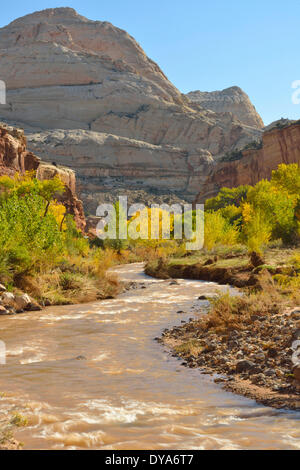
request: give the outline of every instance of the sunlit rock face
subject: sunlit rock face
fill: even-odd
[[[92,21],[79,15],[72,8],[57,8],[34,13],[18,19],[0,30],[0,79],[7,83],[7,106],[0,106],[0,119],[23,126],[29,134],[27,146],[48,161],[56,160],[77,170],[85,202],[94,199],[93,211],[103,187],[103,177],[107,187],[111,177],[111,189],[115,189],[120,179],[124,188],[145,191],[150,200],[155,194],[174,193],[179,198],[192,201],[215,162],[227,152],[261,138],[261,124],[259,116],[250,110],[247,119],[245,109],[238,111],[239,105],[217,109],[190,100],[188,96],[182,95],[167,78],[157,64],[148,58],[137,42],[126,32],[106,22]]]
[[[236,86],[219,91],[207,92],[195,91],[188,93],[186,96],[192,101],[199,104],[204,108],[217,112],[231,112],[238,120],[247,125],[259,128],[263,128],[264,124],[260,116],[251,102],[248,95],[240,88]]]

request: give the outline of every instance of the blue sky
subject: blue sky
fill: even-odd
[[[185,0],[153,0],[149,1],[137,0],[96,0],[74,1],[70,0],[52,1],[41,0],[27,1],[15,0],[11,6],[7,5],[1,10],[0,26],[4,26],[16,18],[37,10],[62,6],[69,6],[74,8],[81,14],[95,20],[108,21],[125,30],[139,42],[149,57],[157,62],[171,81],[184,93],[193,90],[211,91],[237,85],[244,89],[249,95],[266,124],[282,117],[300,119],[300,104],[296,105],[292,103],[292,82],[300,79],[300,38],[300,0]]]

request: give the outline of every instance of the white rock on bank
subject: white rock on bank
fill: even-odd
[[[17,311],[21,311],[31,306],[31,300],[28,294],[24,294],[20,295],[16,295],[15,298],[15,302],[17,310]]]
[[[3,292],[1,296],[1,303],[6,307],[14,307],[15,305],[15,297],[13,293],[9,292]]]

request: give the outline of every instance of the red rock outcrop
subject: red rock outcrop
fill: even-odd
[[[86,225],[82,202],[77,198],[76,191],[76,180],[74,171],[70,169],[49,164],[44,162],[32,152],[27,151],[27,144],[25,135],[23,130],[0,124],[0,176],[5,175],[12,176],[17,172],[22,174],[26,171],[35,170],[37,178],[41,180],[50,179],[58,175],[65,185],[65,191],[62,196],[57,197],[66,207],[68,212],[72,214],[79,229],[84,230]]]
[[[40,163],[40,159],[31,152],[27,151],[26,146],[26,139],[22,130],[9,127],[4,125],[0,125],[0,175],[12,175],[17,171],[24,173],[25,171],[36,170]]]
[[[228,187],[230,188],[248,184],[253,185],[262,179],[269,179],[271,176],[271,172],[277,168],[279,164],[287,164],[296,163],[300,164],[300,122],[297,122],[281,129],[274,128],[264,133],[262,139],[262,148],[257,150],[254,149],[242,151],[243,157],[239,160],[228,162],[221,162],[216,164],[206,180],[195,202],[202,203],[207,199],[216,195],[222,187]]]

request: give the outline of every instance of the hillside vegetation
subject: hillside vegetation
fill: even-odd
[[[17,292],[21,290],[30,294],[42,305],[59,304],[85,302],[114,295],[118,290],[117,280],[106,276],[106,271],[113,261],[113,256],[111,252],[90,246],[89,242],[77,228],[71,215],[67,214],[64,206],[56,201],[56,196],[64,191],[64,185],[58,177],[51,180],[41,181],[35,178],[34,173],[27,173],[22,176],[17,174],[12,178],[5,176],[0,177],[0,222],[1,226],[0,237],[0,282],[9,290]]]

